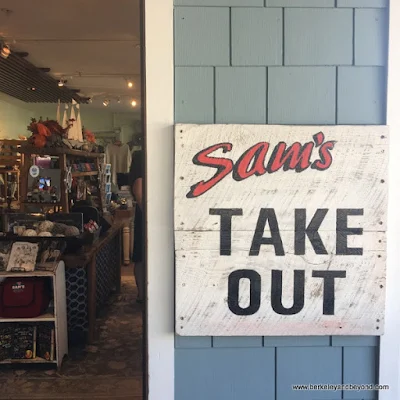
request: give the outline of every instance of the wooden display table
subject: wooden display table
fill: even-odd
[[[67,275],[70,270],[85,269],[87,280],[87,286],[79,283],[79,289],[67,301],[69,303],[69,309],[70,313],[78,312],[72,306],[72,302],[76,301],[76,295],[82,296],[87,292],[87,341],[90,345],[95,339],[95,329],[96,317],[99,300],[99,284],[104,284],[99,281],[102,277],[100,274],[100,267],[103,275],[107,275],[114,285],[116,291],[119,292],[121,287],[121,268],[122,258],[121,254],[122,230],[125,222],[115,220],[111,227],[97,242],[90,246],[86,246],[77,253],[64,255],[62,258],[65,263]],[[110,244],[116,253],[116,261],[106,259],[110,254],[109,248]],[[104,260],[104,265],[100,265],[102,257]],[[67,293],[69,282],[67,277]],[[74,315],[71,315],[69,319],[74,318]],[[109,285],[108,281],[105,285]],[[119,248],[114,248],[119,245]]]

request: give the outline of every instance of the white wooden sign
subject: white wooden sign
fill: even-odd
[[[388,128],[383,126],[304,126],[240,125],[176,125],[175,178],[176,319],[176,334],[189,336],[318,335],[382,335],[384,324],[386,246],[387,178]]]

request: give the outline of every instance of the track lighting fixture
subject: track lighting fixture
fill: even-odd
[[[118,96],[117,103],[120,104],[121,102],[121,100]]]
[[[109,104],[109,99],[108,101],[107,99],[103,101],[103,104],[106,108]]]
[[[68,81],[61,79],[58,81],[58,86],[61,87],[63,87],[66,83]]]
[[[90,105],[93,101],[93,98],[91,97],[88,98],[88,102]]]
[[[5,59],[10,55],[11,51],[9,46],[5,44],[3,44],[1,48],[0,56]]]

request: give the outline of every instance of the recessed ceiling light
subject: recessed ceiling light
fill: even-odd
[[[132,88],[133,86],[133,82],[130,80],[128,80],[127,84],[129,88]]]
[[[132,107],[136,107],[137,103],[135,100],[132,100],[131,103]]]

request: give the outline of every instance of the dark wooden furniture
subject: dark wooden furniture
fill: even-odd
[[[10,198],[11,203],[17,207],[18,207],[18,203],[20,188],[20,170],[22,157],[20,153],[20,149],[24,141],[20,140],[10,140],[2,139],[0,142],[0,175],[2,176],[4,183],[0,191],[0,197],[4,199],[4,203],[7,203],[7,199],[11,197],[11,191],[9,177],[17,184],[16,189],[15,198]]]
[[[65,263],[66,270],[67,274],[69,269],[81,268],[86,269],[87,283],[87,288],[83,287],[80,289],[83,291],[87,290],[87,304],[88,324],[87,341],[90,345],[95,339],[95,327],[97,311],[97,284],[98,280],[97,274],[98,272],[97,257],[117,235],[120,243],[122,243],[122,237],[123,221],[115,221],[105,235],[100,238],[97,242],[90,246],[87,246],[77,253],[64,255],[62,259]],[[114,284],[116,292],[119,292],[121,287],[121,275],[122,253],[121,248],[118,251],[118,258],[116,264],[107,266],[111,271],[115,278]]]
[[[72,172],[72,178],[76,178],[88,176],[98,176],[97,182],[99,191],[99,208],[102,213],[104,206],[104,193],[101,174],[101,166],[104,161],[104,153],[96,153],[66,148],[38,148],[26,145],[19,148],[22,155],[21,180],[21,196],[20,207],[22,213],[29,205],[39,207],[44,211],[47,209],[56,208],[60,209],[63,213],[68,213],[70,208],[71,202],[70,194],[68,193],[67,180],[68,171],[67,164],[73,164],[76,159],[84,160],[95,164],[96,171]],[[35,156],[45,156],[56,157],[59,159],[60,177],[60,184],[59,201],[55,203],[52,202],[48,203],[37,202],[29,204],[27,200],[28,188],[29,170],[33,163]]]

